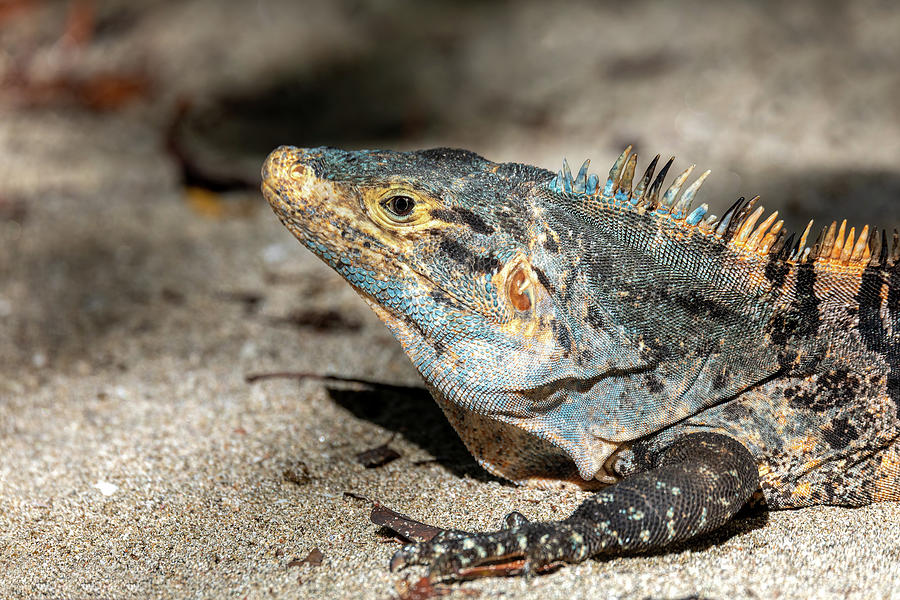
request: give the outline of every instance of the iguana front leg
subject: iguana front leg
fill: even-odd
[[[723,525],[741,508],[758,488],[758,471],[752,456],[743,445],[728,436],[710,433],[697,433],[681,437],[656,457],[655,467],[627,478],[602,490],[581,504],[569,518],[552,522],[527,522],[520,516],[508,520],[509,528],[498,532],[465,534],[455,531],[436,537],[427,543],[406,545],[391,560],[392,571],[411,564],[429,564],[429,577],[454,576],[467,569],[498,562],[524,558],[523,571],[528,574],[543,566],[560,561],[576,563],[596,555],[655,550],[683,541]]]

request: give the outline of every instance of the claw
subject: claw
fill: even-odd
[[[567,562],[580,562],[589,556],[589,550],[585,543],[585,534],[574,530],[571,525],[561,523],[529,523],[520,513],[514,512],[505,518],[507,529],[485,533],[467,533],[456,530],[447,530],[426,542],[406,545],[396,552],[389,563],[392,573],[411,565],[425,565],[428,569],[427,579],[431,581],[449,578],[456,580],[487,576],[522,574],[527,578],[550,569],[555,565]]]
[[[526,558],[522,566],[521,570],[521,574],[527,583],[531,583],[536,574],[536,570],[535,566],[533,562],[530,558]]]
[[[401,569],[407,565],[406,558],[403,553],[403,549],[401,549],[395,552],[390,561],[389,566],[389,570],[392,572],[396,572]]]

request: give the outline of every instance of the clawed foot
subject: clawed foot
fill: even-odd
[[[575,525],[568,522],[531,523],[519,513],[510,513],[505,520],[505,529],[489,533],[468,533],[457,531],[449,531],[439,534],[428,542],[406,545],[394,554],[390,563],[391,570],[395,571],[410,565],[429,565],[428,579],[455,578],[469,578],[490,575],[515,575],[522,574],[527,577],[555,566],[561,562],[579,562],[588,556],[584,537]]]

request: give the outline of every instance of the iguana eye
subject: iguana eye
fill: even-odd
[[[391,231],[406,232],[416,231],[422,227],[427,227],[431,222],[431,212],[427,209],[438,207],[438,201],[433,198],[405,186],[390,183],[384,187],[375,187],[364,191],[362,199],[368,213],[377,224]]]
[[[406,195],[395,195],[387,198],[381,203],[385,210],[392,216],[402,221],[412,213],[416,203],[414,199]]]

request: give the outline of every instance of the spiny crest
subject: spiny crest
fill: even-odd
[[[692,229],[720,240],[735,249],[764,256],[772,255],[781,260],[794,263],[817,262],[832,265],[856,265],[891,266],[900,261],[900,236],[895,229],[889,249],[886,232],[864,226],[858,236],[854,227],[845,236],[846,220],[837,228],[836,222],[823,229],[814,245],[806,246],[813,222],[809,222],[802,235],[787,234],[776,210],[757,225],[764,212],[763,206],[757,206],[759,195],[748,201],[742,196],[719,218],[709,212],[706,202],[691,211],[691,206],[698,191],[711,171],[705,171],[678,196],[696,166],[691,165],[675,178],[660,198],[659,194],[675,157],[670,158],[654,178],[660,155],[655,156],[636,185],[632,186],[637,164],[637,156],[629,145],[614,163],[602,188],[598,175],[587,172],[591,161],[586,159],[574,177],[565,158],[561,169],[548,185],[552,192],[569,195],[586,196],[603,203],[631,208],[641,213],[651,212],[676,222],[686,229]]]

